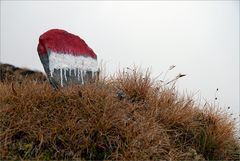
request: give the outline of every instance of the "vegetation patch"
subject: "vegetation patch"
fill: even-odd
[[[106,78],[100,78],[93,83],[86,84],[81,86],[70,86],[62,88],[58,90],[53,90],[46,80],[40,75],[41,81],[27,77],[21,77],[21,81],[8,78],[8,80],[2,79],[0,83],[0,160],[7,160],[32,159],[41,160],[79,159],[82,160],[105,160],[109,159],[114,160],[239,160],[240,144],[236,134],[235,122],[230,118],[228,114],[209,104],[205,104],[205,107],[201,107],[189,96],[180,96],[177,91],[174,84],[180,76],[170,83],[153,81],[150,76],[149,72],[142,72],[135,69],[117,73],[116,77]]]

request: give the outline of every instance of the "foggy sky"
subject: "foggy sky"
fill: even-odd
[[[199,91],[195,97],[213,102],[216,88],[219,88],[218,99],[217,103],[224,108],[230,106],[236,116],[239,111],[239,1],[204,1],[200,2],[192,1],[158,1],[147,2],[141,1],[119,1],[115,2],[107,1],[92,1],[88,2],[82,1],[74,1],[70,2],[58,1],[54,1],[50,2],[46,1],[1,1],[1,54],[0,61],[6,63],[15,64],[13,65],[44,71],[36,50],[39,36],[48,30],[54,28],[58,28],[63,29],[80,36],[95,52],[98,56],[99,63],[102,60],[106,65],[106,72],[111,74],[118,70],[135,65],[144,68],[150,67],[154,77],[167,70],[170,65],[176,65],[176,68],[167,75],[167,79],[171,79],[180,72],[188,75],[177,82],[180,91],[186,91],[193,94]]]

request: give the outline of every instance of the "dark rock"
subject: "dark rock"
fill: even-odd
[[[16,67],[12,65],[8,64],[0,63],[0,81],[3,82],[21,82],[26,79],[34,80],[39,82],[43,82],[47,80],[45,75],[42,72],[30,70],[30,69]]]

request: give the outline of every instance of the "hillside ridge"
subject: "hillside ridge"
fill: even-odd
[[[149,71],[144,72],[139,69],[133,69],[120,71],[113,76],[109,77],[102,76],[94,82],[81,85],[77,85],[65,87],[55,90],[50,86],[43,73],[15,67],[8,64],[0,64],[1,77],[0,88],[0,160],[7,160],[31,159],[42,160],[80,160],[200,160],[239,160],[240,145],[235,126],[236,124],[225,111],[220,110],[207,102],[202,108],[191,96],[185,95],[179,95],[175,87],[175,80],[168,84],[165,82],[157,81],[152,79]]]

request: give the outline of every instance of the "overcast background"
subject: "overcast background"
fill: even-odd
[[[45,1],[40,2],[34,1],[1,1],[1,62],[43,71],[43,69],[36,50],[39,36],[48,30],[54,28],[64,29],[70,32],[78,35],[85,40],[98,56],[98,60],[105,63],[107,73],[113,73],[117,70],[135,65],[144,68],[150,67],[154,76],[166,71],[170,65],[176,65],[176,68],[168,74],[167,79],[171,79],[179,73],[187,74],[187,76],[182,78],[177,84],[179,91],[186,91],[193,94],[199,91],[195,97],[197,99],[207,100],[213,103],[216,89],[219,88],[218,99],[217,103],[224,108],[230,107],[235,117],[238,117],[239,109],[239,1],[203,1],[199,2],[195,1],[155,1],[149,2],[139,1],[119,1],[115,2],[107,1],[89,1],[91,2],[77,1],[68,2],[60,1],[55,1],[51,2]]]

